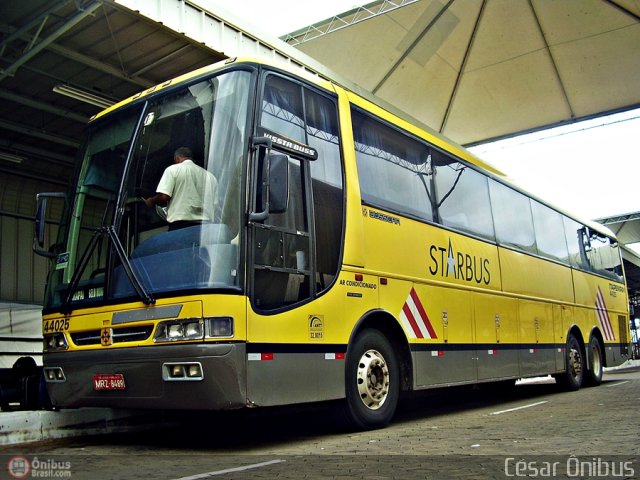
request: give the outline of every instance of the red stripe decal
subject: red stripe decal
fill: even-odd
[[[420,338],[424,338],[409,307],[407,303],[405,303],[402,309],[406,317],[410,324],[412,329],[417,337]]]
[[[429,333],[429,337],[433,339],[437,337],[435,332],[432,326],[429,318],[418,296],[416,291],[412,287],[410,294],[411,297],[423,321],[424,326],[426,327]]]

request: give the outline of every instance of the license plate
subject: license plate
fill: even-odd
[[[109,390],[125,390],[125,380],[123,374],[94,374],[93,379],[94,391]]]

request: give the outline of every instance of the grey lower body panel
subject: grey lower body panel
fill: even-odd
[[[253,360],[247,362],[247,394],[250,404],[256,406],[271,406],[298,403],[314,402],[345,398],[345,359],[337,359],[334,352],[322,353],[317,352],[309,353],[275,352],[268,361]]]
[[[425,386],[440,385],[471,382],[476,380],[476,366],[474,360],[474,351],[461,349],[455,350],[443,350],[434,349],[414,351],[415,388],[421,388]]]
[[[175,409],[231,409],[246,406],[246,345],[240,344],[187,344],[53,353],[44,356],[44,368],[63,368],[65,381],[47,382],[47,389],[53,405],[59,407],[82,407],[86,406],[126,408]],[[199,363],[202,367],[202,379],[185,381],[163,379],[163,364],[183,363]],[[123,390],[94,390],[94,375],[105,375],[122,374],[126,385]]]
[[[493,381],[550,374],[564,370],[564,355],[558,345],[550,344],[539,345],[535,344],[432,344],[428,346],[413,346],[413,356],[415,375],[414,388],[418,389],[436,386]]]
[[[629,345],[625,343],[626,344],[605,344],[604,350],[603,355],[604,353],[606,359],[604,364],[608,367],[612,367],[620,365],[631,358],[629,349]]]

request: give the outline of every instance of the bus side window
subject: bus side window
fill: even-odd
[[[532,253],[537,253],[537,249],[529,198],[513,189],[495,181],[489,180],[492,209],[495,223],[496,237],[499,244],[514,247]]]
[[[532,201],[531,203],[537,247],[540,255],[569,264],[567,245],[562,217],[558,212],[536,201]]]
[[[308,144],[318,152],[318,160],[310,162],[310,170],[312,182],[316,253],[316,275],[317,293],[329,287],[336,277],[340,264],[344,207],[343,173],[340,152],[340,141],[336,102],[332,99],[305,89],[305,98]]]
[[[569,260],[571,267],[580,268],[585,270],[589,270],[589,267],[585,251],[582,231],[584,227],[579,223],[567,217],[563,217],[563,219],[565,230],[565,235],[567,243],[569,256]]]
[[[362,200],[366,204],[427,221],[433,221],[432,207],[433,203],[431,157],[429,147],[420,141],[354,108],[352,112],[352,117],[358,173],[361,190]]]
[[[434,158],[436,194],[439,221],[446,226],[454,228],[492,240],[495,238],[489,193],[487,177],[468,166],[435,150],[431,153]]]
[[[622,281],[622,273],[620,255],[617,243],[611,241],[610,239],[590,229],[588,230],[589,240],[589,248],[585,251],[592,271],[598,274],[603,275],[618,281]]]

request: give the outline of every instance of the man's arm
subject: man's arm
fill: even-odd
[[[150,208],[158,204],[164,205],[165,204],[169,201],[171,197],[163,193],[156,193],[154,196],[144,199],[145,204]]]

